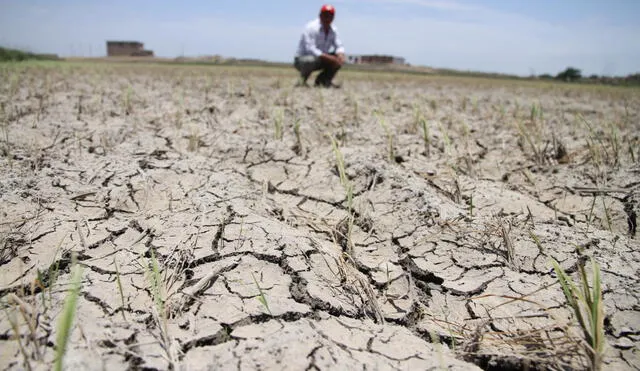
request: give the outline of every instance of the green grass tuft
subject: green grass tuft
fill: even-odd
[[[557,261],[552,258],[552,263],[567,302],[571,308],[580,328],[585,341],[584,348],[590,362],[590,370],[601,370],[605,347],[606,342],[604,328],[604,308],[602,294],[600,271],[598,264],[592,259],[592,287],[589,286],[588,280],[584,265],[580,258],[578,262],[580,283],[575,284],[566,272],[562,269]]]
[[[72,275],[71,288],[69,291],[65,300],[64,307],[59,320],[58,325],[56,343],[55,371],[62,371],[63,362],[72,328],[77,306],[77,300],[80,292],[82,280],[82,268],[75,261],[72,267]]]
[[[272,311],[271,313],[266,297],[255,276],[252,271],[252,273],[251,274],[255,284],[259,292],[258,297],[258,299],[260,302],[265,308],[267,312],[271,315],[272,315]]]

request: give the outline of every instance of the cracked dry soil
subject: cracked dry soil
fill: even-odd
[[[3,309],[0,324],[1,369],[49,369],[55,357],[58,318],[69,287],[72,256],[84,269],[74,325],[64,362],[67,369],[228,369],[315,370],[338,369],[585,369],[588,364],[580,345],[581,336],[549,262],[553,256],[575,279],[578,261],[591,256],[601,265],[607,346],[604,369],[640,370],[640,254],[636,231],[640,184],[640,95],[637,90],[534,82],[391,74],[342,72],[343,88],[339,90],[293,88],[294,72],[276,68],[61,64],[1,66],[0,88],[2,131],[0,194],[0,293]],[[336,157],[344,157],[343,180]]]

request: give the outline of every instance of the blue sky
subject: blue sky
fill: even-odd
[[[636,20],[640,11],[640,0],[333,0],[337,10],[335,22],[348,53],[356,54],[375,53],[402,56],[415,65],[528,75],[533,72],[554,74],[568,66],[580,68],[584,74],[622,75],[640,72],[640,23]],[[292,60],[302,28],[307,21],[316,17],[322,2],[305,0],[274,0],[269,2],[254,0],[225,1],[221,0],[129,0],[98,1],[94,0],[0,0],[0,45],[63,55],[101,56],[106,54],[105,39],[140,40],[158,56],[173,57],[183,54],[190,56],[219,54],[226,57],[253,58],[287,62]]]

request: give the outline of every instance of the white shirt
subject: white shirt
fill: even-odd
[[[330,52],[331,47],[335,47],[335,53],[344,53],[344,48],[341,41],[338,37],[337,28],[331,25],[327,34],[323,31],[320,19],[316,19],[307,23],[301,37],[296,55],[297,56],[315,55],[318,58],[321,54]]]

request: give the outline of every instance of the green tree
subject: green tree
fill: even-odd
[[[557,80],[567,81],[569,82],[579,80],[582,78],[581,70],[578,69],[573,67],[568,67],[563,71],[557,74],[556,77]]]

